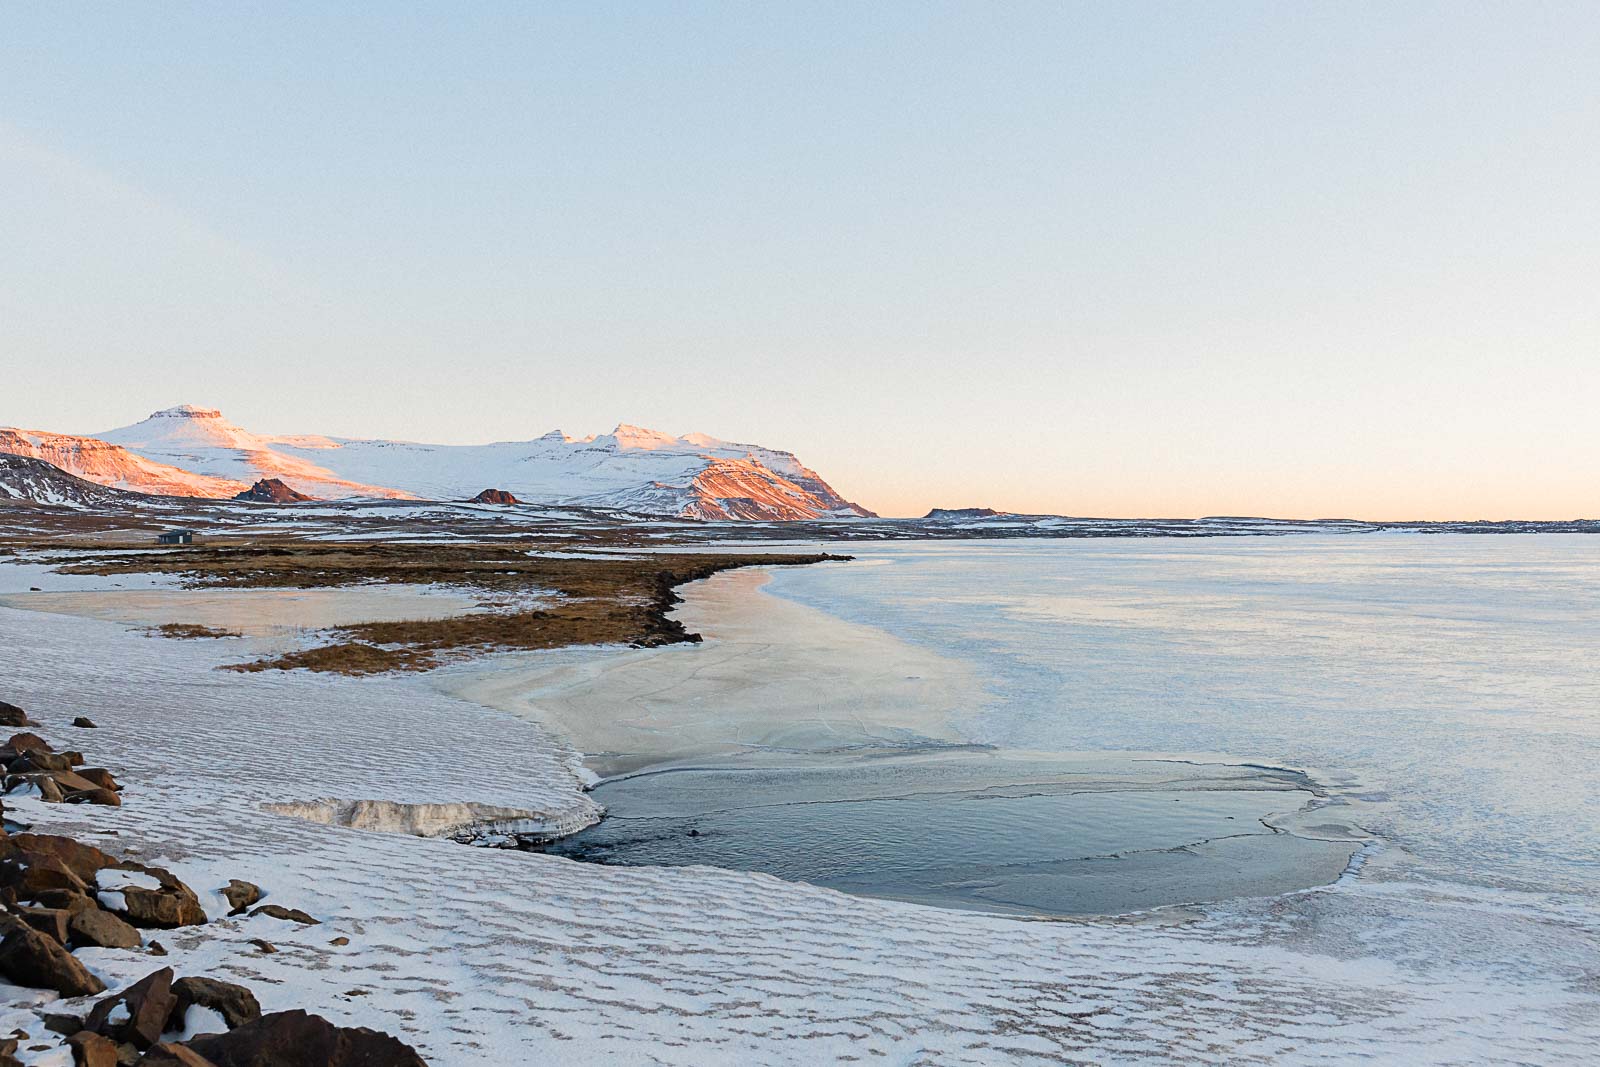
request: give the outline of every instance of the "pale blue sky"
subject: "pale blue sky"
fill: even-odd
[[[247,428],[462,442],[603,431],[622,421],[792,448],[851,497],[891,514],[970,504],[1088,514],[1256,513],[1384,517],[1600,514],[1600,3],[1575,4],[1073,4],[341,5],[7,4],[0,17],[0,423],[92,433],[181,401],[216,406]]]

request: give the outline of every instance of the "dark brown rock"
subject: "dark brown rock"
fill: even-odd
[[[143,1050],[159,1041],[178,1000],[171,990],[173,970],[167,966],[151,973],[119,993],[96,1003],[85,1022],[85,1028],[118,1042],[126,1041]],[[115,1021],[119,1006],[126,1008],[126,1018]]]
[[[184,977],[173,984],[173,991],[178,999],[172,1026],[176,1028],[182,1025],[183,1016],[190,1006],[196,1005],[216,1011],[231,1030],[261,1017],[261,1009],[253,993],[243,986],[203,977]]]
[[[219,890],[230,905],[230,915],[239,915],[261,899],[261,890],[257,885],[238,879],[231,879],[227,886]]]
[[[91,729],[97,728],[96,724],[88,718],[83,716],[79,716],[74,718],[71,725],[78,728]]]
[[[73,913],[83,910],[100,910],[99,903],[85,892],[61,889],[39,892],[33,899],[35,904],[41,907],[58,908]]]
[[[60,859],[51,855],[25,856],[0,861],[0,885],[13,890],[19,900],[34,900],[40,893],[54,890],[64,890],[85,895],[88,891],[87,884]]]
[[[214,1063],[185,1045],[170,1043],[159,1043],[151,1048],[139,1061],[140,1067],[195,1067],[218,1067]]]
[[[30,750],[20,754],[8,764],[8,772],[14,774],[24,774],[57,771],[68,771],[73,768],[68,754]]]
[[[72,1050],[76,1067],[115,1067],[118,1063],[118,1051],[116,1042],[89,1030],[81,1030],[70,1037],[67,1043]]]
[[[72,912],[68,919],[68,943],[74,947],[91,946],[122,949],[137,949],[143,944],[141,937],[135,928],[115,915],[98,907],[93,907]]]
[[[53,779],[59,787],[64,795],[85,792],[99,788],[96,784],[84,778],[73,770],[58,770],[49,772],[49,777]]]
[[[65,798],[68,803],[86,803],[105,806],[121,806],[122,802],[119,794],[113,789],[97,787],[91,789],[69,793]]]
[[[136,871],[156,878],[161,887],[155,890],[130,886],[120,890],[124,904],[121,913],[134,926],[162,928],[205,924],[207,918],[195,894],[169,871],[162,868],[144,865],[131,861],[123,861],[115,865],[115,869]]]
[[[35,725],[28,717],[22,708],[0,700],[0,726],[13,727],[25,727]]]
[[[31,928],[47,935],[63,945],[68,943],[68,921],[71,913],[61,909],[34,907],[18,907],[12,912]]]
[[[73,997],[100,993],[106,987],[60,944],[48,937],[21,924],[11,928],[0,942],[0,974],[16,984],[33,988],[52,989],[64,996]]]
[[[4,747],[18,753],[30,751],[42,751],[48,753],[54,750],[52,746],[42,738],[30,732],[22,732],[13,735],[6,743]]]
[[[256,908],[248,914],[252,916],[263,915],[277,919],[309,925],[319,925],[320,921],[302,910],[287,908],[274,904],[267,904]]]
[[[257,947],[262,954],[276,954],[278,950],[275,945],[263,939],[257,938],[251,938],[248,942]]]
[[[313,498],[295,491],[278,478],[260,479],[248,489],[235,495],[233,500],[272,503],[292,503],[309,501]]]
[[[41,1013],[40,1018],[47,1030],[65,1036],[69,1036],[83,1030],[83,1019],[76,1015],[61,1013]]]
[[[470,502],[482,504],[507,505],[513,505],[521,502],[508,491],[500,489],[485,489],[474,497]]]
[[[220,1067],[425,1067],[425,1062],[415,1050],[390,1035],[365,1028],[340,1028],[327,1020],[298,1010],[270,1014],[223,1034],[197,1036],[188,1046]]]
[[[105,768],[93,768],[81,767],[77,769],[78,775],[92,782],[98,787],[120,791],[121,787],[112,774]]]
[[[67,836],[29,833],[17,833],[8,838],[9,845],[0,850],[7,857],[20,854],[29,862],[38,857],[49,856],[59,860],[85,883],[92,882],[97,872],[119,862],[97,848]]]

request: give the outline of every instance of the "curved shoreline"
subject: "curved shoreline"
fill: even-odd
[[[799,867],[775,852],[752,861],[747,843],[720,859],[709,851],[702,827],[740,825],[752,843],[779,838],[790,851],[804,850],[805,826],[778,834],[762,825],[810,789],[833,805],[808,812],[818,819],[845,817],[895,800],[942,810],[957,799],[993,799],[1028,810],[1105,808],[1095,821],[1116,831],[1104,854],[1063,853],[1054,863],[1148,865],[1157,853],[1184,852],[1167,875],[1146,870],[1141,879],[1181,878],[1160,897],[1152,897],[1117,870],[1089,896],[1104,901],[1103,889],[1128,879],[1128,900],[1092,914],[1115,914],[1250,895],[1269,895],[1334,883],[1347,871],[1362,834],[1301,833],[1295,824],[1323,806],[1324,787],[1302,771],[1173,753],[1029,753],[998,749],[958,733],[950,720],[984,696],[975,667],[912,645],[893,635],[772,594],[765,589],[770,574],[749,568],[683,586],[676,619],[705,641],[659,649],[499,656],[445,672],[444,691],[537,722],[572,745],[597,776],[592,796],[611,810],[609,818],[544,847],[559,854],[611,863],[730,865],[851,891],[1004,914],[1051,915],[1060,909],[1007,901],[993,888],[979,905],[971,890],[928,896],[904,887],[856,886]],[[1309,802],[1289,809],[1261,809],[1250,816],[1267,832],[1239,834],[1221,811],[1205,831],[1172,838],[1171,816],[1150,807],[1150,798],[1172,788],[1207,805],[1230,805],[1249,794],[1285,791],[1291,777]],[[653,843],[641,852],[618,851],[616,839],[630,818],[650,825]],[[702,787],[720,791],[716,807],[685,815],[672,809],[673,800]],[[897,827],[896,833],[925,837],[929,860],[948,850],[948,826]],[[665,825],[683,816],[681,848],[657,849]],[[994,860],[994,882],[1013,876],[1020,860],[1011,854]],[[1012,892],[1017,901],[1057,899],[1037,885]],[[835,701],[843,698],[860,708],[842,724]],[[855,835],[864,848],[883,833],[863,830]],[[914,790],[884,783],[918,778]],[[1207,873],[1179,876],[1182,865]],[[932,689],[940,700],[918,699]]]

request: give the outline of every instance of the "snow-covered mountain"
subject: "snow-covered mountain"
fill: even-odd
[[[256,435],[224,419],[219,411],[184,405],[157,412],[137,424],[95,435],[99,439],[141,456],[229,483],[229,491],[214,495],[230,497],[265,478],[279,478],[296,490],[313,498],[344,498],[351,497],[408,498],[414,495],[390,486],[350,480],[288,450],[293,445],[310,445],[313,449],[332,443],[329,439],[313,437],[269,437]]]
[[[106,487],[73,475],[46,461],[28,456],[0,452],[0,506],[12,504],[59,506],[73,508],[89,508],[124,505],[145,500],[145,496]]]
[[[41,431],[0,428],[0,453],[35,458],[77,477],[99,485],[147,494],[214,498],[230,497],[248,486],[249,482],[209,476],[151,460],[100,439]]]
[[[643,513],[709,519],[791,520],[838,516],[869,516],[873,513],[842,498],[816,473],[787,452],[694,434],[682,437],[622,424],[609,434],[575,439],[557,431],[533,440],[472,446],[454,446],[305,435],[258,435],[229,422],[216,410],[185,405],[158,412],[137,424],[74,441],[91,441],[215,483],[205,491],[183,494],[229,497],[262,478],[277,478],[293,489],[315,498],[385,497],[390,498],[468,499],[488,485],[503,488],[522,501],[629,510]],[[92,480],[103,480],[87,466],[78,473]],[[119,473],[128,488],[138,488],[133,479]]]

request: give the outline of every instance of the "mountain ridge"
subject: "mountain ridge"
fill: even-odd
[[[871,511],[845,499],[792,452],[723,440],[699,433],[678,436],[621,422],[610,433],[576,438],[557,430],[529,440],[475,445],[439,445],[396,440],[336,437],[316,434],[257,434],[229,422],[218,409],[186,404],[156,411],[142,421],[88,437],[0,429],[0,450],[77,464],[64,468],[88,480],[139,491],[228,499],[263,480],[276,479],[297,492],[316,499],[366,498],[448,500],[469,497],[486,484],[499,486],[526,502],[569,505],[693,519],[773,521],[839,517],[875,517]],[[83,462],[82,456],[101,457],[101,462]]]

